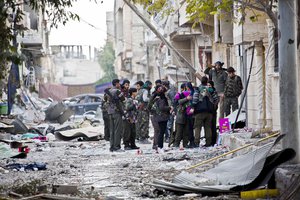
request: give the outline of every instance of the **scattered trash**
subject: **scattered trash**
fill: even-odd
[[[26,158],[27,154],[28,153],[22,152],[24,151],[20,152],[19,153],[19,149],[14,149],[10,148],[10,145],[0,143],[0,159],[13,158]]]
[[[96,141],[100,139],[101,138],[100,135],[101,135],[98,127],[86,127],[88,128],[74,129],[66,131],[55,132],[55,135],[56,139],[66,141],[68,141],[79,138],[83,138],[84,141]]]
[[[37,138],[41,135],[33,133],[32,133],[26,133],[22,135],[21,138],[22,139],[32,139]]]
[[[169,161],[167,162],[175,161],[190,160],[191,158],[186,154],[182,155],[176,156],[178,155],[173,155],[168,157],[164,157],[163,160],[164,161]]]
[[[33,171],[42,170],[46,170],[47,168],[46,169],[46,164],[44,163],[35,163],[37,162],[30,164],[23,164],[17,163],[9,164],[5,166],[8,169],[14,170],[13,169],[20,171],[32,170]]]

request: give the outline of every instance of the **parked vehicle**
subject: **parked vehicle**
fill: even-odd
[[[97,111],[97,108],[101,106],[103,99],[103,94],[81,94],[83,95],[78,95],[64,100],[64,102],[70,109],[74,111],[75,115],[82,115],[88,112],[89,111]]]

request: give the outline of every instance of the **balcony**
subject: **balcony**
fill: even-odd
[[[235,24],[233,26],[233,43],[236,45],[246,43],[250,43],[253,41],[260,41],[267,42],[268,34],[268,32],[266,24],[266,19],[268,19],[268,18],[265,13],[259,12],[259,16],[257,21],[253,22],[248,18],[250,17],[246,17],[245,22],[245,23],[241,25]]]
[[[29,30],[24,32],[24,36],[22,37],[23,36],[18,36],[17,40],[20,44],[21,43],[26,46],[42,46],[43,42],[43,39],[41,33],[37,31],[31,30]]]

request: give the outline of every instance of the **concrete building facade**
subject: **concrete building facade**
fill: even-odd
[[[141,80],[150,79],[149,75],[147,72],[147,60],[145,63],[145,54],[147,58],[147,54],[147,47],[145,43],[146,26],[130,8],[121,0],[115,0],[114,9],[114,17],[115,53],[116,57],[115,66],[115,71],[119,78],[126,78],[134,81]]]
[[[247,126],[256,129],[269,127],[275,130],[280,129],[279,96],[278,56],[275,52],[276,45],[274,36],[275,32],[273,23],[265,14],[261,12],[257,21],[253,22],[247,17],[244,24],[233,23],[232,15],[221,18],[217,16],[208,18],[194,28],[192,28],[192,23],[186,16],[186,4],[178,1],[174,1],[178,8],[178,12],[172,15],[173,19],[168,20],[165,32],[168,36],[170,41],[177,49],[194,67],[199,74],[203,76],[203,72],[208,66],[217,61],[221,61],[225,63],[224,67],[226,68],[230,66],[234,67],[243,80],[245,86],[249,76],[250,68],[252,68],[245,100],[243,104],[243,109],[247,114]],[[166,65],[173,66],[184,75],[190,78],[192,76],[185,66],[181,66],[178,58],[171,51],[169,54],[170,62]],[[252,66],[251,64],[253,48],[254,52]],[[196,80],[198,85],[200,80]]]
[[[226,68],[230,66],[234,67],[242,79],[245,87],[249,77],[249,84],[242,110],[246,111],[247,119],[247,126],[255,129],[268,128],[275,130],[280,129],[279,92],[278,58],[277,51],[278,46],[275,39],[275,28],[272,22],[264,12],[257,12],[259,16],[256,22],[249,19],[250,14],[246,16],[244,24],[233,23],[233,16],[238,17],[236,12],[221,18],[212,16],[192,29],[192,23],[186,16],[186,6],[184,2],[175,0],[170,2],[177,12],[165,17],[154,19],[154,23],[158,24],[158,28],[161,32],[170,42],[192,65],[199,74],[203,76],[203,72],[208,66],[217,61],[221,61],[225,63],[224,67]],[[160,43],[156,52],[156,67],[161,76],[167,76],[172,79],[174,83],[182,81],[195,80],[187,67],[183,65],[179,58],[162,43]],[[122,12],[115,12],[122,16],[125,23],[133,15],[124,4],[119,4],[123,6]],[[120,28],[121,25],[117,19],[116,26],[124,32],[121,36],[124,38],[132,33],[128,28],[125,28],[125,24]],[[123,49],[126,44],[122,44]],[[249,75],[251,68],[251,75]],[[247,13],[251,12],[246,10]],[[117,34],[121,34],[116,31]]]
[[[38,87],[38,82],[43,82],[44,77],[46,76],[48,77],[51,73],[51,60],[49,56],[49,41],[48,36],[49,32],[47,28],[47,23],[45,19],[44,14],[41,10],[37,11],[32,10],[29,5],[25,4],[21,4],[22,9],[25,15],[23,18],[22,23],[26,29],[23,35],[18,35],[17,40],[21,51],[25,58],[22,71],[24,73],[23,76],[25,76],[25,86],[31,87],[33,86]]]
[[[114,12],[106,12],[106,21],[107,33],[107,37],[106,42],[108,42],[114,44],[115,37],[114,33],[115,35],[114,30]]]

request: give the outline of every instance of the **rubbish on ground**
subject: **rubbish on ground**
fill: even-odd
[[[44,163],[39,163],[35,162],[31,164],[23,164],[17,163],[9,164],[5,166],[8,169],[15,169],[19,171],[23,171],[30,170],[34,171],[41,170],[46,170],[47,168],[46,169],[46,164]]]
[[[24,197],[23,196],[23,195],[10,191],[9,194],[9,196],[20,198]]]
[[[164,156],[163,161],[169,161],[167,162],[175,161],[190,160],[191,158],[186,154],[182,155],[179,156],[173,155],[169,157],[165,157]]]
[[[96,141],[100,139],[100,131],[98,127],[89,127],[85,128],[75,129],[65,131],[55,132],[55,135],[56,139],[66,141],[68,141],[79,138],[83,138],[83,140],[90,141]]]
[[[1,144],[0,142],[0,159],[11,158],[26,158],[27,154],[28,153],[23,152],[19,152],[19,151],[15,149],[11,149],[9,145],[5,144]]]
[[[10,133],[17,134],[22,134],[28,132],[28,129],[24,123],[18,118],[14,119],[11,123],[11,125],[15,126],[14,127],[14,131]]]
[[[219,119],[219,133],[222,134],[226,132],[230,132],[231,128],[231,125],[229,121],[229,118],[223,118]]]
[[[64,195],[59,195],[43,194],[40,194],[36,195],[30,197],[26,197],[19,200],[26,200],[43,199],[60,200],[90,200],[90,198],[73,197]]]
[[[254,138],[262,134],[267,133],[272,133],[272,131],[273,133],[272,128],[263,128],[265,129],[260,129],[252,131],[251,139],[252,138]]]
[[[21,139],[25,139],[23,140],[28,139],[32,139],[37,138],[41,135],[33,133],[32,133],[26,133],[22,135],[21,138]]]

